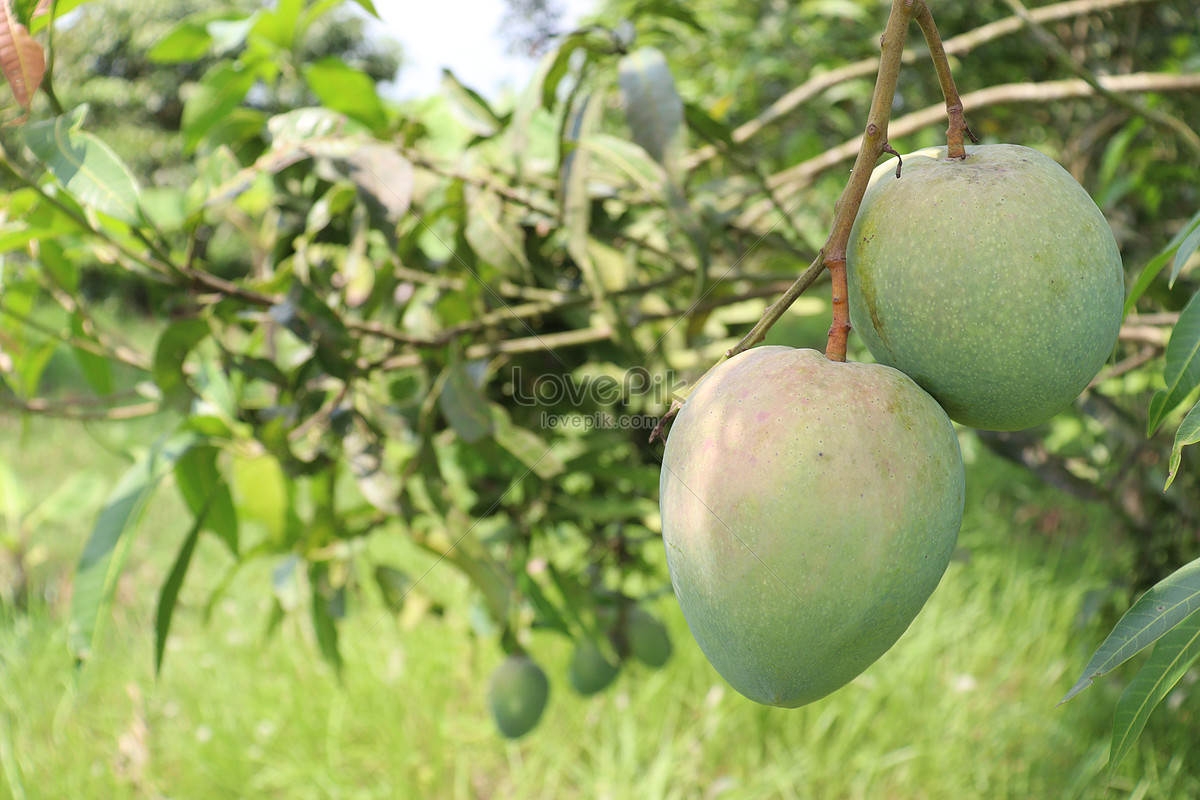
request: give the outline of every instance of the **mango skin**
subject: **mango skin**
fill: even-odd
[[[489,702],[497,727],[504,737],[513,739],[522,737],[536,726],[545,708],[549,692],[549,683],[544,671],[533,661],[523,654],[512,654],[498,666],[492,676],[489,687]]]
[[[663,533],[672,585],[692,633],[713,667],[740,693],[761,704],[793,708],[815,701],[848,683],[886,652],[909,626],[940,580],[955,546],[962,518],[965,478],[957,435],[940,406],[904,374],[886,366],[831,362],[815,351],[767,345],[749,350],[717,366],[692,392],[676,418],[666,444],[659,486]]]
[[[847,265],[851,322],[877,361],[901,369],[938,400],[953,420],[972,427],[994,430],[1016,430],[1040,424],[1071,404],[1100,370],[1115,346],[1122,317],[1124,281],[1121,257],[1109,225],[1086,191],[1055,161],[1032,149],[1014,145],[968,146],[965,161],[947,159],[945,148],[930,148],[903,156],[902,178],[896,180],[894,159],[875,169],[849,238]]]

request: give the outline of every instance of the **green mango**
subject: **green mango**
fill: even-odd
[[[851,322],[877,361],[901,369],[937,399],[953,420],[972,427],[993,430],[1016,430],[1041,424],[1071,404],[1101,369],[1115,346],[1122,318],[1124,275],[1118,247],[1105,218],[1084,189],[1055,161],[1030,148],[1013,145],[968,146],[966,160],[947,159],[945,148],[931,148],[902,156],[901,178],[897,178],[895,159],[880,165],[873,174],[851,232],[846,256]]]
[[[939,582],[955,547],[963,510],[965,476],[957,436],[943,409],[907,376],[887,366],[832,362],[816,351],[766,345],[746,351],[715,367],[688,397],[669,432],[660,478],[662,527],[671,581],[690,630],[711,664],[738,692],[760,703],[791,708],[810,703],[845,685],[883,655],[908,627]]]
[[[545,708],[549,692],[549,683],[543,670],[526,655],[515,654],[508,657],[493,673],[489,688],[489,702],[497,726],[503,736],[514,739],[523,736],[536,726]]]
[[[585,696],[594,694],[608,687],[618,675],[619,666],[611,662],[594,642],[584,639],[575,644],[568,671],[568,678],[571,685],[578,693]]]
[[[625,632],[630,654],[648,666],[660,668],[666,664],[672,653],[670,638],[665,627],[658,619],[639,607],[633,607],[629,612]]]

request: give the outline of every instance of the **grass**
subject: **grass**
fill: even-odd
[[[126,466],[120,450],[153,434],[144,424],[102,428],[103,446],[82,427],[60,422],[0,420],[0,454],[22,489],[27,507],[77,474],[78,496],[25,532],[31,591],[27,609],[0,606],[0,798],[647,798],[912,798],[1192,798],[1200,796],[1200,763],[1194,751],[1200,693],[1179,690],[1152,719],[1146,734],[1110,786],[1102,778],[1113,709],[1127,671],[1116,673],[1061,709],[1055,707],[1115,618],[1107,599],[1127,566],[1125,551],[1105,513],[1033,484],[1025,473],[980,454],[969,468],[969,493],[960,551],[932,599],[897,646],[851,685],[812,706],[790,711],[759,707],[731,691],[702,658],[672,600],[659,607],[674,635],[675,655],[662,671],[630,665],[611,689],[589,700],[572,695],[565,679],[569,645],[550,635],[536,637],[532,650],[552,678],[551,702],[539,727],[516,744],[499,739],[486,712],[487,677],[502,656],[494,639],[473,634],[465,611],[472,601],[464,581],[444,564],[430,573],[430,589],[452,609],[445,617],[392,616],[371,602],[354,609],[341,632],[347,666],[341,683],[319,658],[302,612],[290,617],[273,637],[264,638],[273,563],[249,564],[205,626],[202,605],[230,563],[220,546],[203,539],[182,594],[162,676],[153,675],[153,614],[157,591],[184,532],[182,509],[172,490],[162,492],[145,519],[114,610],[92,663],[80,673],[67,655],[65,609],[71,569],[104,491]],[[371,545],[410,560],[419,575],[425,557],[383,537]]]

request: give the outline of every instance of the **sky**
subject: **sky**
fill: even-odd
[[[403,45],[406,60],[395,86],[385,87],[386,94],[400,98],[420,97],[438,92],[442,67],[449,67],[463,83],[488,97],[496,97],[505,86],[519,88],[531,77],[536,67],[535,59],[506,53],[506,44],[499,34],[500,24],[506,9],[505,0],[374,0],[375,7],[383,21],[381,29]],[[591,0],[559,0],[565,12],[561,24],[568,29],[592,6]]]

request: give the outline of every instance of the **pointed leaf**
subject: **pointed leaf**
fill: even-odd
[[[465,366],[459,362],[447,368],[446,378],[438,399],[439,406],[448,421],[465,443],[472,444],[492,433],[493,424],[487,400],[473,381]]]
[[[155,670],[156,674],[161,672],[166,643],[174,610],[177,604],[178,596],[198,539],[206,508],[195,519],[179,550],[171,570],[160,591],[156,612],[155,635]]]
[[[181,128],[184,135],[185,152],[191,153],[214,126],[225,118],[240,105],[258,77],[255,71],[226,61],[220,61],[206,72],[185,104],[181,121]]]
[[[369,14],[377,19],[381,19],[373,3],[373,0],[353,0]]]
[[[1192,408],[1182,421],[1175,438],[1170,458],[1168,475],[1164,490],[1168,489],[1175,478],[1181,462],[1182,447],[1200,442],[1200,403]]]
[[[1151,588],[1121,618],[1089,662],[1079,680],[1058,704],[1065,703],[1092,684],[1096,678],[1109,672],[1158,639],[1200,608],[1200,558],[1186,565]]]
[[[1116,768],[1128,753],[1142,732],[1152,711],[1200,657],[1200,612],[1192,614],[1163,636],[1156,645],[1152,654],[1122,694],[1116,709],[1108,769],[1108,778],[1110,781]]]
[[[366,125],[372,130],[381,131],[387,128],[388,117],[373,80],[366,74],[351,67],[337,57],[325,57],[306,67],[304,74],[306,83],[322,104]]]
[[[96,394],[102,396],[111,394],[113,390],[113,384],[110,363],[108,359],[93,352],[79,347],[72,347],[73,354],[88,383]],[[71,317],[73,335],[78,339],[95,341],[95,338],[87,333],[82,315],[77,311]]]
[[[684,106],[685,118],[689,127],[702,137],[711,143],[722,146],[730,151],[737,150],[737,144],[733,138],[732,131],[728,126],[712,117],[702,107],[689,103]]]
[[[158,441],[149,452],[124,474],[111,493],[95,524],[77,566],[72,599],[71,617],[68,632],[68,648],[79,662],[89,657],[100,617],[109,604],[133,541],[133,534],[146,506],[162,478],[175,462],[193,445],[194,437],[185,434]]]
[[[154,354],[152,372],[155,382],[165,397],[191,397],[191,391],[188,385],[183,371],[185,360],[192,349],[211,333],[208,323],[199,319],[183,319],[170,324],[159,337]]]
[[[554,452],[552,446],[534,432],[513,423],[506,410],[497,405],[492,405],[491,409],[494,426],[494,437],[497,443],[514,456],[540,477],[547,480],[559,475],[565,470],[565,466]]]
[[[564,39],[555,52],[547,55],[548,63],[541,84],[541,103],[544,108],[551,109],[555,106],[557,99],[557,91],[562,79],[567,73],[573,53],[585,44],[585,34],[574,34]]]
[[[339,597],[345,588],[331,589],[328,584],[328,566],[322,563],[310,566],[310,581],[312,586],[311,605],[312,621],[317,641],[322,657],[340,674],[342,664],[336,622],[338,615],[336,611],[340,602]]]
[[[658,162],[665,165],[669,147],[681,129],[684,118],[683,103],[676,90],[675,82],[662,52],[654,48],[644,48],[622,57],[618,67],[618,77],[627,119],[635,141],[640,145]]]
[[[142,215],[139,206],[139,187],[131,171],[114,151],[100,139],[80,129],[87,108],[82,106],[70,113],[26,126],[22,131],[23,142],[56,178],[80,203],[131,225],[142,223]]]
[[[174,473],[180,493],[194,516],[203,518],[203,528],[218,536],[233,554],[237,555],[239,546],[237,517],[228,483],[221,474],[217,464],[219,449],[213,446],[195,446],[176,463]]]
[[[1175,234],[1170,241],[1145,267],[1127,296],[1124,308],[1124,314],[1128,315],[1154,279],[1188,236],[1200,227],[1200,210]]]
[[[32,37],[26,27],[18,22],[8,0],[0,0],[0,71],[8,83],[14,98],[24,113],[15,122],[23,122],[27,119],[32,106],[34,96],[42,80],[45,70],[45,57],[42,47]]]
[[[1182,242],[1175,254],[1173,267],[1169,280],[1169,287],[1173,288],[1176,279],[1187,262],[1200,246],[1200,226],[1197,226]]]
[[[1166,348],[1165,357],[1164,380],[1167,388],[1158,391],[1152,398],[1149,406],[1148,435],[1152,435],[1157,429],[1165,416],[1180,404],[1200,383],[1200,292],[1192,297],[1182,312],[1172,332]]]
[[[449,101],[450,107],[456,118],[470,131],[478,136],[487,137],[493,136],[503,128],[503,123],[482,97],[478,93],[462,84],[450,70],[443,69],[441,84],[442,91]]]
[[[202,58],[212,44],[213,38],[204,22],[189,17],[179,22],[164,34],[145,55],[150,61],[162,64],[190,62]]]

